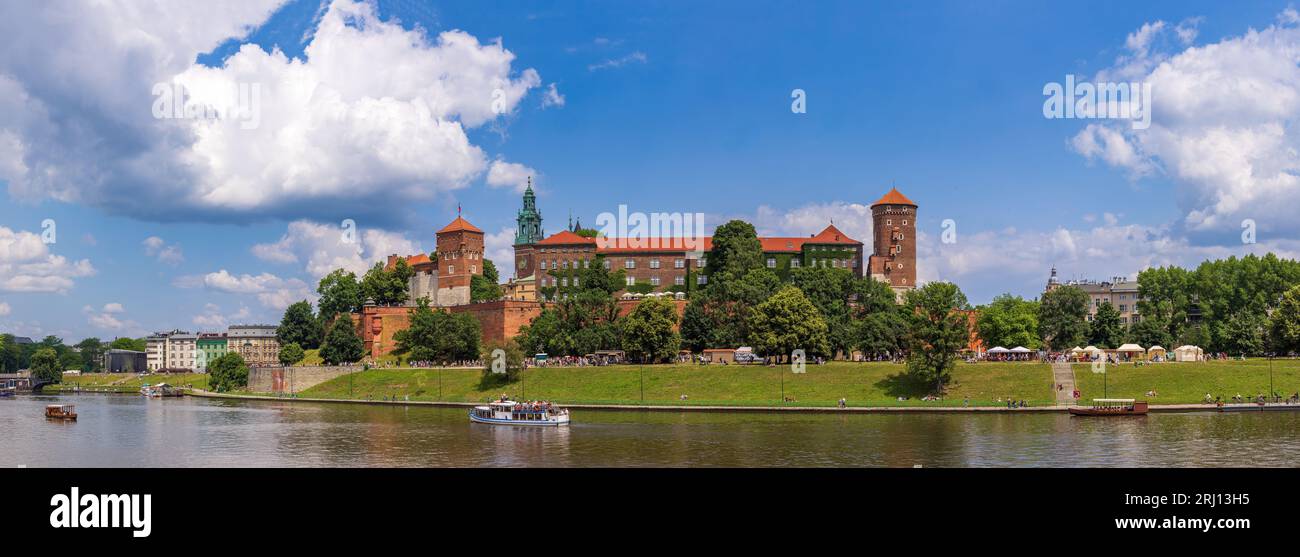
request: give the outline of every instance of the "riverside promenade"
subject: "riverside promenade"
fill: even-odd
[[[740,406],[718,405],[652,405],[630,404],[561,404],[564,408],[575,409],[617,411],[771,413],[791,412],[796,413],[959,413],[973,414],[1006,413],[1010,414],[1025,413],[1037,414],[1050,413],[1067,413],[1069,405],[1010,408],[999,406],[888,406],[876,407],[852,406],[841,408],[834,406]],[[282,402],[325,403],[404,406],[454,407],[470,408],[487,402],[457,402],[312,398],[222,393],[199,390],[188,390],[185,394],[197,397]],[[1214,405],[1198,404],[1171,404],[1167,405],[1150,405],[1149,412],[1208,412],[1219,411]],[[1240,411],[1261,409],[1255,404],[1226,404],[1224,409]]]

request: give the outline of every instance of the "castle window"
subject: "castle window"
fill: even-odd
[[[563,287],[567,287],[568,285],[568,280],[566,276],[565,278],[561,278],[561,286]]]
[[[629,258],[625,260],[625,268],[628,269],[635,269],[636,265],[635,264],[635,260],[631,258]]]
[[[674,284],[678,286],[681,286],[685,284],[685,277],[681,276],[678,276],[674,277]]]
[[[572,280],[572,284],[575,288],[579,286],[579,278],[575,276]]]
[[[697,284],[702,285],[706,285],[707,283],[707,275],[698,275],[697,278]]]
[[[899,263],[898,266],[899,269],[901,269],[905,266],[904,265],[903,263]]]
[[[685,260],[678,258],[680,259],[675,259],[674,264],[674,268],[680,269],[684,268],[685,264]]]
[[[707,266],[706,258],[705,257],[701,257],[698,261],[698,268],[703,268]]]
[[[770,268],[775,268],[776,266],[776,259],[774,258],[768,258],[767,261],[767,267]]]
[[[660,278],[657,276],[652,276],[650,280],[651,284],[654,286],[659,286],[660,284]]]
[[[455,267],[454,265],[450,265],[449,264],[448,269],[449,274],[454,274],[455,272]]]
[[[887,219],[886,221],[886,225],[892,225],[892,219]]]
[[[791,259],[791,260],[790,264],[792,268],[800,268],[801,266],[801,261],[798,259]]]
[[[542,270],[546,270],[547,268],[547,264],[546,260],[541,260],[540,263],[540,269]]]
[[[610,270],[611,266],[611,261],[607,259],[603,261],[603,266],[605,270]]]
[[[470,268],[470,273],[473,274],[477,272],[477,266],[475,265],[471,265]]]
[[[657,258],[650,260],[650,268],[653,269],[659,269],[660,267],[660,260]]]
[[[903,220],[902,223],[902,225],[906,226],[908,223],[908,221],[907,220]]]
[[[635,283],[635,278],[630,276],[629,276],[625,278],[626,282],[626,286],[633,286],[637,283]]]
[[[527,266],[527,261],[525,258],[521,258],[520,257],[518,266],[521,268],[526,268]]]

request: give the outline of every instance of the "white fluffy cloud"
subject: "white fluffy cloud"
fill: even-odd
[[[150,257],[156,257],[158,261],[174,265],[178,265],[184,261],[184,257],[183,252],[179,246],[174,244],[167,244],[162,238],[155,236],[150,236],[141,243],[145,249],[145,254]]]
[[[245,306],[241,305],[239,310],[232,314],[224,314],[219,306],[211,303],[206,303],[202,313],[193,317],[192,322],[201,327],[209,329],[221,329],[233,323],[248,319],[251,315],[251,311]]]
[[[498,158],[491,163],[486,179],[488,185],[495,188],[510,188],[519,193],[524,192],[528,185],[530,176],[536,183],[538,172],[532,168],[521,164],[508,162]]]
[[[15,231],[0,225],[0,291],[23,292],[44,292],[67,293],[74,285],[74,279],[94,275],[95,271],[89,260],[83,259],[73,262],[60,255],[54,255],[39,234],[26,231]]]
[[[492,261],[497,268],[500,280],[504,281],[514,276],[514,251],[513,247],[516,231],[514,227],[503,227],[498,232],[485,234],[484,243],[485,258]]]
[[[193,64],[197,56],[267,20],[279,0],[209,3],[163,1],[125,4],[85,0],[74,18],[65,17],[70,7],[36,2],[5,3],[0,9],[0,149],[0,179],[8,180],[14,197],[80,202],[147,219],[205,218],[215,220],[245,220],[258,217],[351,216],[358,208],[387,213],[470,184],[485,172],[489,159],[465,133],[514,111],[528,91],[542,86],[536,70],[513,68],[515,56],[498,41],[485,44],[462,30],[429,35],[379,18],[373,5],[351,0],[333,0],[320,16],[302,60],[246,44],[216,68]],[[156,83],[183,85],[190,107],[227,108],[239,85],[256,86],[256,108],[244,119],[151,118]]]
[[[106,303],[99,312],[91,306],[87,305],[82,308],[82,312],[86,316],[87,322],[92,328],[102,330],[117,332],[136,331],[140,329],[137,323],[124,317],[124,307],[119,303]]]
[[[277,242],[254,245],[251,250],[256,257],[265,261],[283,264],[302,263],[306,272],[313,278],[320,278],[336,269],[341,268],[361,275],[376,262],[384,261],[389,254],[408,255],[422,253],[419,242],[412,241],[400,234],[372,228],[355,230],[304,220],[289,223],[285,234]]]
[[[1128,125],[1090,124],[1070,142],[1080,154],[1138,175],[1159,172],[1172,178],[1179,189],[1176,199],[1185,214],[1180,226],[1192,233],[1221,233],[1239,230],[1244,219],[1254,219],[1262,235],[1300,231],[1294,207],[1300,206],[1300,136],[1295,129],[1300,116],[1300,27],[1285,11],[1274,25],[1223,39],[1217,43],[1181,48],[1195,38],[1195,20],[1172,28],[1161,22],[1147,24],[1130,36],[1126,44],[1129,52],[1097,77],[1101,80],[1116,78],[1141,80],[1151,83],[1153,114],[1150,129],[1134,130]],[[1180,47],[1169,51],[1156,48],[1157,38],[1172,32]]]
[[[257,275],[243,274],[235,275],[223,269],[197,277],[183,277],[177,281],[176,285],[182,287],[203,287],[211,290],[234,294],[255,296],[261,304],[269,308],[280,310],[297,301],[306,300],[312,301],[317,297],[304,281],[294,278],[284,278],[265,272]]]

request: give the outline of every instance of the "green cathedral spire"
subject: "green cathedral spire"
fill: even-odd
[[[523,195],[523,205],[517,216],[517,229],[514,245],[526,245],[536,243],[544,238],[544,233],[542,227],[542,217],[536,208],[536,201],[534,192],[531,186],[531,176],[529,176],[526,190]]]

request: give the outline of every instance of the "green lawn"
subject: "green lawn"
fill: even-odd
[[[512,398],[552,400],[563,403],[676,404],[705,405],[780,405],[784,381],[784,396],[794,399],[787,405],[832,406],[843,396],[852,406],[960,406],[967,397],[973,405],[1002,405],[1007,398],[1024,399],[1034,405],[1053,404],[1051,372],[1047,365],[1029,363],[958,365],[944,401],[928,402],[919,400],[929,389],[908,381],[904,366],[886,363],[860,363],[834,362],[821,366],[809,365],[805,374],[792,374],[788,367],[667,365],[570,368],[535,368],[527,370],[523,381],[504,386],[482,386],[480,370],[382,369],[364,371],[333,379],[300,393],[301,397],[377,399],[395,396],[412,400],[468,402],[484,401],[505,393]],[[684,402],[679,399],[682,393],[690,397]],[[898,401],[897,396],[907,396],[910,400]]]
[[[49,392],[70,391],[77,385],[82,389],[108,389],[121,392],[137,392],[144,383],[153,384],[166,383],[170,385],[179,386],[191,385],[196,388],[207,389],[207,374],[151,374],[143,376],[131,373],[84,373],[78,376],[65,375],[61,384],[44,387]]]
[[[1228,399],[1237,394],[1247,397],[1268,393],[1270,362],[1266,359],[1251,359],[1246,361],[1162,363],[1139,367],[1131,365],[1108,366],[1106,375],[1093,373],[1089,364],[1074,364],[1076,382],[1084,400],[1103,397],[1103,379],[1109,398],[1134,398],[1148,400],[1154,404],[1199,403],[1207,393]],[[1285,397],[1300,390],[1300,360],[1286,359],[1272,361],[1274,389]],[[1148,390],[1155,390],[1157,397],[1146,397]]]

